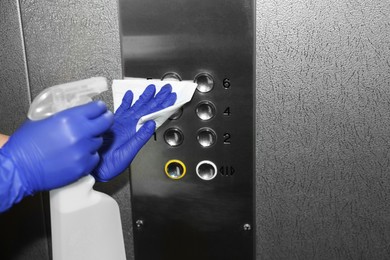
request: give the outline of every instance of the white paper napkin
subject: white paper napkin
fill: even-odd
[[[114,80],[112,87],[114,106],[114,110],[115,112],[122,102],[123,97],[128,90],[132,91],[134,95],[133,104],[139,99],[139,97],[150,84],[156,85],[156,93],[160,92],[159,91],[164,85],[169,84],[172,86],[172,91],[176,93],[177,97],[175,104],[169,107],[151,114],[146,115],[141,118],[138,123],[136,129],[137,131],[147,120],[154,120],[156,123],[156,129],[162,125],[166,120],[185,104],[191,100],[197,86],[197,84],[190,81],[172,81],[150,80],[143,79],[137,78],[127,78],[123,80]]]

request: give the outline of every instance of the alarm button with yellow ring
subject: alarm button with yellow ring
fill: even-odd
[[[169,160],[165,165],[165,172],[167,176],[171,179],[176,180],[180,179],[184,177],[186,173],[186,168],[185,164],[182,161],[175,159],[171,160]]]

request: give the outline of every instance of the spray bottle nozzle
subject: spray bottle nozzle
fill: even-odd
[[[108,90],[106,77],[94,77],[92,78],[63,84],[50,87],[41,92],[34,100],[31,105],[28,114],[28,118],[32,120],[38,120],[43,119],[56,113],[69,108],[87,103],[92,101],[92,97],[97,95],[107,90]]]

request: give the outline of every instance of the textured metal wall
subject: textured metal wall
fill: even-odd
[[[25,120],[29,105],[28,82],[25,66],[25,59],[22,39],[22,35],[19,12],[18,1],[14,0],[12,1],[0,1],[0,74],[0,116],[1,120],[0,125],[0,132],[4,134],[10,134]]]
[[[25,120],[30,101],[25,59],[20,18],[20,10],[17,0],[10,1],[0,1],[0,107],[0,133],[10,134]],[[7,212],[0,215],[0,259],[12,259],[16,260],[29,259],[48,259],[48,251],[45,227],[44,223],[45,217],[42,205],[42,196],[39,194],[35,196],[27,198]]]
[[[390,145],[390,1],[287,0],[264,1],[258,0],[257,5],[257,115],[257,259],[390,259]]]

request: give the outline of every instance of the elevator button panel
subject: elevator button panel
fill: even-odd
[[[185,0],[162,1],[144,0],[120,0],[124,76],[149,78],[165,80],[190,80],[198,85],[192,99],[166,121],[142,149],[132,163],[130,168],[135,260],[159,259],[164,260],[251,260],[255,259],[254,216],[254,99],[254,0],[217,0],[207,1]]]

